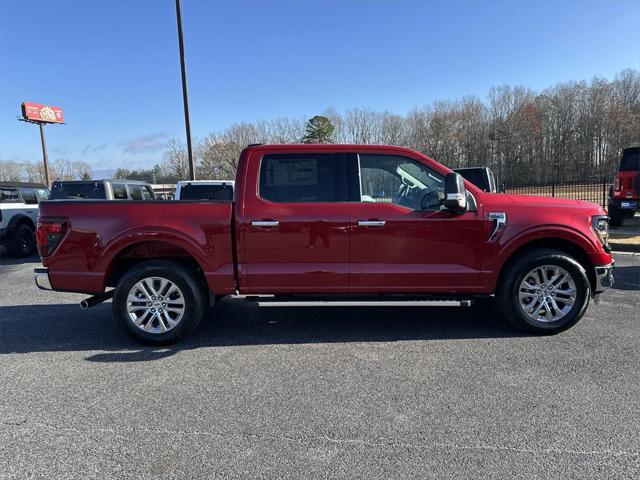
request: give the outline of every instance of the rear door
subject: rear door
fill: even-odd
[[[476,207],[461,215],[455,215],[441,208],[440,202],[444,192],[444,175],[421,160],[400,155],[374,154],[358,154],[358,165],[360,189],[360,201],[351,203],[350,210],[352,234],[350,244],[350,289],[354,292],[469,292],[478,289],[480,254],[486,227]]]
[[[349,260],[349,208],[347,197],[346,163],[342,154],[326,153],[276,153],[264,154],[259,150],[252,153],[244,182],[244,196],[240,226],[243,249],[243,260],[239,262],[240,276],[244,291],[251,293],[297,293],[346,292],[348,288]]]

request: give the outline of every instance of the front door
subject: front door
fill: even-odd
[[[359,154],[358,159],[360,201],[350,204],[351,243],[350,248],[350,291],[355,292],[423,293],[434,292],[471,292],[478,289],[480,254],[486,227],[474,203],[467,213],[456,215],[440,207],[444,192],[444,175],[431,168],[423,160],[396,155],[374,154]]]
[[[259,172],[258,178],[247,178],[241,229],[244,246],[244,258],[241,266],[241,278],[247,282],[242,288],[249,293],[342,293],[348,290],[349,256],[349,206],[346,195],[346,163],[342,154],[324,153],[282,153],[265,155],[259,158],[250,158],[250,162],[260,162],[259,168],[249,168],[250,172]]]

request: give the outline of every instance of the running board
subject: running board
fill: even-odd
[[[474,304],[474,300],[469,299],[463,300],[384,300],[378,301],[374,300],[366,301],[352,301],[346,300],[342,301],[304,300],[292,300],[288,301],[284,300],[257,300],[258,306],[263,307],[362,307],[376,307],[380,306],[389,307],[469,307]]]

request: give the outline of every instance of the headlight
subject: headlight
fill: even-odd
[[[609,217],[605,215],[599,215],[597,216],[593,216],[591,220],[591,226],[603,246],[606,246],[608,243],[608,238],[609,236],[608,231],[609,221]]]

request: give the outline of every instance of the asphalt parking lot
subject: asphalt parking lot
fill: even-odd
[[[617,255],[616,284],[573,330],[551,337],[526,337],[493,318],[490,309],[362,308],[261,308],[236,300],[220,302],[190,339],[170,349],[141,348],[119,332],[111,318],[110,303],[82,312],[77,305],[82,296],[38,291],[33,283],[32,270],[38,260],[16,261],[0,256],[0,478],[271,478],[640,478],[640,255]]]

